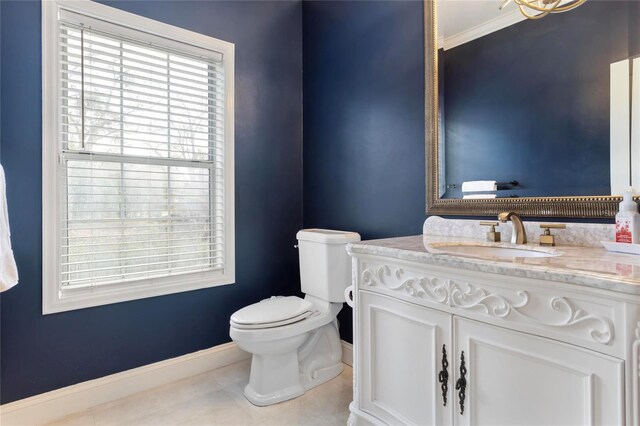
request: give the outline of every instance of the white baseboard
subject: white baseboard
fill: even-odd
[[[52,391],[0,406],[0,422],[3,426],[43,424],[92,407],[119,399],[143,391],[250,358],[250,354],[243,351],[231,342],[193,353],[103,377]],[[342,362],[353,367],[353,345],[342,339]]]
[[[341,341],[342,345],[342,362],[352,367],[353,367],[353,345],[343,340]]]
[[[112,401],[146,390],[250,358],[252,356],[239,348],[235,343],[231,342],[175,358],[166,360],[59,389],[0,406],[0,422],[3,426],[43,424],[79,411],[84,411],[94,406]]]

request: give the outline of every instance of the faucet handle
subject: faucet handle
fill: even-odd
[[[501,238],[500,236],[500,232],[496,232],[495,227],[499,226],[499,222],[480,222],[479,225],[484,226],[491,226],[490,231],[486,233],[486,237],[487,241],[494,242],[500,242]]]
[[[540,236],[540,240],[539,244],[543,246],[555,246],[555,236],[551,234],[550,229],[566,229],[566,224],[540,224],[540,228],[544,229],[544,233]]]

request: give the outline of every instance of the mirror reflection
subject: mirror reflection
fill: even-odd
[[[501,0],[468,1],[438,0],[438,24],[439,194],[441,198],[529,197],[597,195],[618,195],[631,184],[640,190],[640,1],[588,1],[567,13],[550,14],[538,20],[525,19],[515,3],[508,4],[500,11]]]

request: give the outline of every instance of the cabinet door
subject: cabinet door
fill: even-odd
[[[459,390],[454,390],[454,417],[456,425],[620,425],[624,424],[624,390],[623,361],[595,352],[556,341],[454,317],[455,353],[453,377],[453,383],[460,378],[461,354],[464,350],[466,373],[466,388],[463,413],[461,413]]]
[[[406,424],[427,425],[451,424],[452,412],[452,376],[448,377],[447,403],[445,407],[439,375],[442,370],[443,348],[445,344],[449,365],[447,371],[451,373],[451,315],[365,291],[358,291],[357,313],[359,324],[358,341],[359,370],[357,376],[359,408],[392,425]]]

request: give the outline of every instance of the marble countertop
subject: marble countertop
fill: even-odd
[[[412,236],[365,241],[351,244],[347,247],[350,253],[377,255],[438,266],[527,278],[555,281],[615,291],[629,294],[640,295],[640,256],[628,254],[608,252],[605,248],[562,245],[555,247],[544,248],[535,243],[516,247],[542,251],[551,251],[557,256],[549,257],[501,258],[490,256],[476,256],[445,253],[437,249],[438,244],[456,242],[508,246],[512,245],[505,243],[488,243],[482,239],[456,236],[428,235]]]

